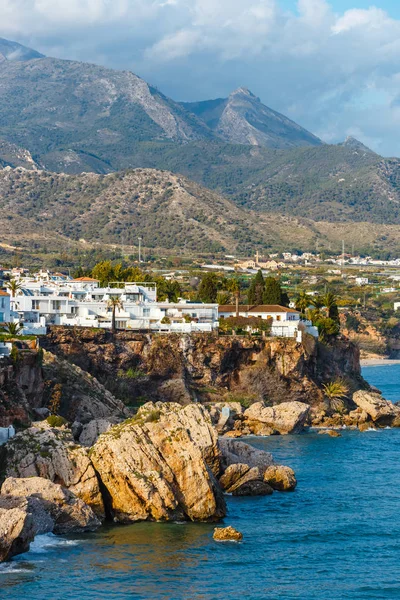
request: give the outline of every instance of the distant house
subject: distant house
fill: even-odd
[[[253,270],[257,269],[268,270],[276,270],[280,268],[284,268],[286,267],[285,263],[274,260],[260,258],[258,251],[253,259],[248,259],[237,263],[235,267],[242,269],[249,269]]]
[[[272,318],[271,335],[279,337],[293,337],[300,341],[302,332],[304,331],[318,338],[318,332],[316,328],[312,326],[311,322],[302,320],[299,312],[294,309],[284,307],[277,305],[241,305],[238,310],[238,316],[247,318],[252,317],[260,318],[266,320]],[[219,305],[219,320],[237,316],[236,305]]]
[[[0,290],[0,323],[6,323],[10,322],[11,319],[10,314],[10,300],[11,302],[10,296],[7,292]]]

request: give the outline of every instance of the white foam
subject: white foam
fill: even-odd
[[[63,546],[74,546],[78,544],[78,541],[74,540],[70,540],[60,537],[56,536],[51,533],[47,534],[36,536],[36,537],[30,546],[30,552],[38,554],[47,552],[51,548]]]

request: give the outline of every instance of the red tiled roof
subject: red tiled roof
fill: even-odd
[[[0,296],[9,296],[11,295],[6,292],[1,290],[0,290]]]
[[[239,305],[239,312],[256,313],[299,313],[296,310],[278,305]],[[233,305],[219,305],[219,312],[236,312],[236,306],[232,304]]]

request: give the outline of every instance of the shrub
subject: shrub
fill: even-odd
[[[50,415],[46,420],[48,424],[52,427],[60,427],[66,424],[68,422],[63,417],[56,415]]]

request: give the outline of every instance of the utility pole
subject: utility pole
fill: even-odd
[[[342,277],[343,275],[344,266],[345,258],[345,244],[343,239],[342,242]]]
[[[139,244],[139,265],[142,262],[141,257],[141,248],[142,238],[140,237],[138,238]]]

